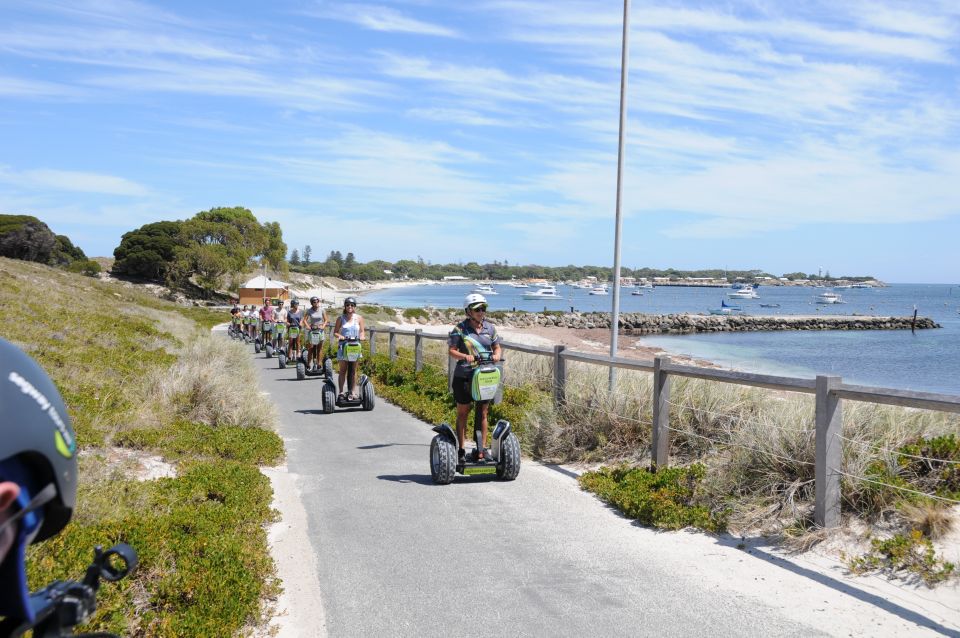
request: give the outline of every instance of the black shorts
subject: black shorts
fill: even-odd
[[[471,378],[454,377],[452,381],[452,387],[454,398],[456,403],[461,405],[473,403],[471,388]]]

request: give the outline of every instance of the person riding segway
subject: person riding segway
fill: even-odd
[[[481,294],[471,293],[464,300],[465,319],[452,330],[448,338],[449,356],[457,361],[451,387],[457,407],[456,434],[446,422],[432,429],[437,433],[431,444],[431,474],[434,481],[441,484],[451,483],[455,474],[494,473],[502,480],[513,480],[518,475],[520,466],[520,452],[519,443],[507,420],[499,420],[493,432],[493,449],[486,448],[489,404],[498,399],[502,378],[501,370],[497,364],[503,360],[500,339],[493,324],[486,320],[487,301]],[[474,404],[474,432],[476,448],[468,455],[465,450],[467,418]]]
[[[271,340],[275,321],[275,312],[273,306],[269,304],[269,299],[264,298],[262,307],[258,310],[260,331],[255,343],[255,353],[259,353]]]
[[[279,368],[284,369],[289,359],[302,357],[300,350],[300,336],[302,328],[303,313],[299,309],[299,301],[295,299],[290,302],[290,307],[286,315],[287,338],[286,351],[278,354],[278,358]]]
[[[313,296],[310,300],[311,307],[305,310],[302,325],[305,330],[306,360],[297,363],[297,378],[301,380],[308,376],[328,375],[332,373],[332,365],[328,359],[324,362],[323,353],[323,343],[328,322],[326,312],[320,305],[320,297]],[[327,365],[330,369],[326,370]]]
[[[333,333],[338,340],[337,358],[339,363],[339,373],[338,377],[340,392],[334,397],[336,390],[332,376],[332,370],[328,370],[328,375],[323,394],[323,408],[325,413],[332,413],[334,406],[341,407],[361,406],[366,411],[372,410],[375,405],[375,391],[372,383],[366,375],[358,375],[362,350],[361,341],[365,339],[365,327],[363,318],[356,313],[356,298],[349,297],[344,300],[343,313],[336,320]]]

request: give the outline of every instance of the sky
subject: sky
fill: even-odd
[[[123,233],[154,221],[184,219],[215,206],[246,206],[262,221],[279,221],[290,249],[310,245],[315,260],[336,249],[361,261],[422,258],[433,263],[506,261],[511,264],[613,265],[623,3],[618,0],[495,0],[263,1],[5,0],[0,5],[0,213],[35,215],[93,256],[111,256]],[[954,0],[653,2],[636,0],[631,4],[621,263],[626,267],[759,269],[774,273],[829,271],[833,275],[872,275],[889,282],[960,283],[960,4]]]

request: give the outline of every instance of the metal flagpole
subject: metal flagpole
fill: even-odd
[[[628,45],[630,0],[624,0],[622,46],[619,131],[616,200],[615,244],[614,248],[613,285],[610,356],[615,357],[617,353],[618,343],[618,327],[619,321],[621,240],[622,218],[621,212],[622,198],[622,188],[625,150],[624,145],[627,106],[626,102],[628,73]],[[616,368],[611,366],[609,370],[609,391],[613,391],[616,380]]]

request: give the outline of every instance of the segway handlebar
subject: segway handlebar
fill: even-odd
[[[138,563],[137,552],[129,545],[120,543],[105,551],[99,545],[94,548],[94,560],[88,567],[82,581],[56,581],[30,595],[30,603],[35,613],[35,621],[18,623],[20,619],[8,618],[0,623],[0,636],[21,636],[31,629],[35,638],[54,638],[73,635],[71,628],[88,621],[96,610],[96,596],[102,579],[112,582],[119,581],[135,571]]]

